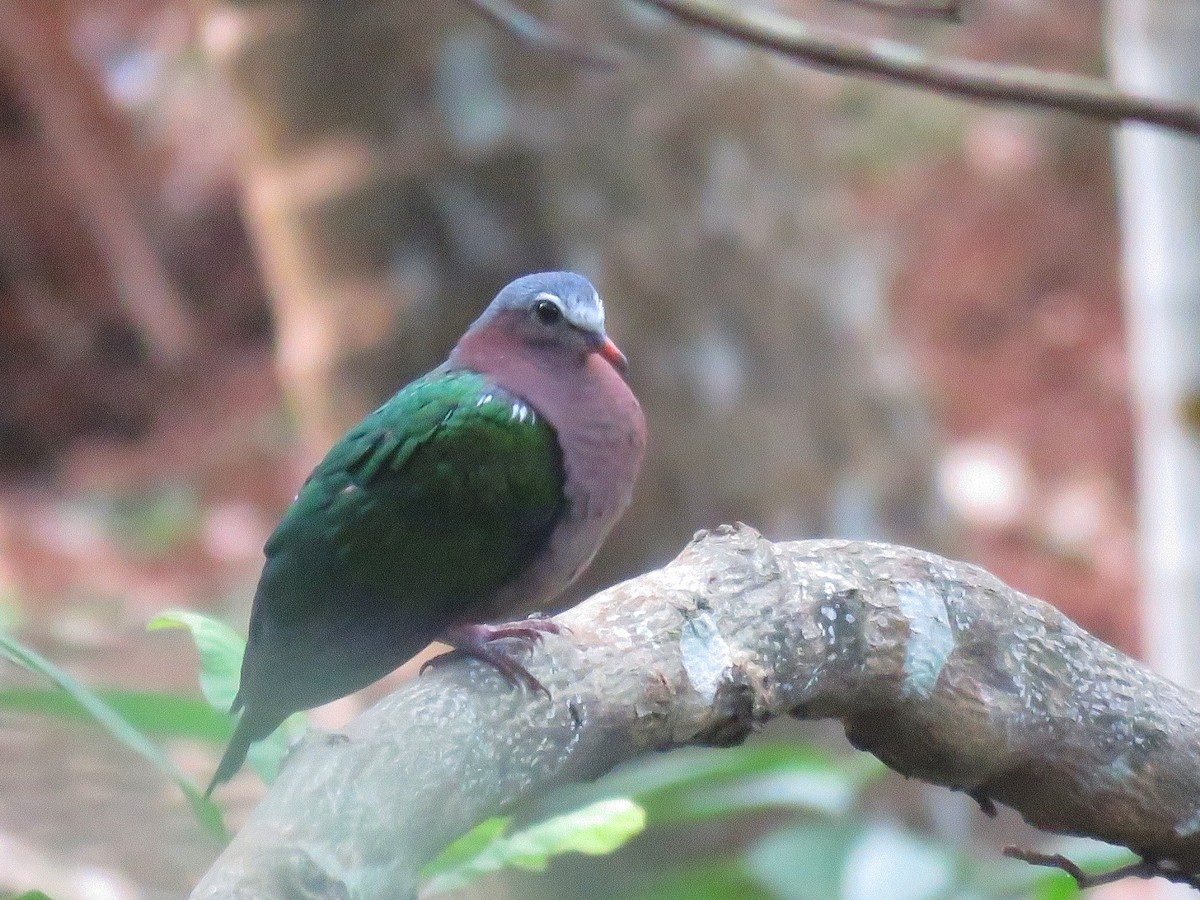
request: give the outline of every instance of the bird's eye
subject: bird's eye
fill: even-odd
[[[560,306],[554,302],[548,299],[540,299],[532,306],[532,311],[537,320],[543,325],[550,326],[557,324],[563,317],[563,312]]]

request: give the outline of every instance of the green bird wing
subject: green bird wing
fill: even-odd
[[[453,619],[517,576],[545,543],[564,508],[562,457],[553,428],[531,407],[472,371],[436,371],[408,385],[352,429],[313,471],[265,547],[269,567],[275,558],[286,555],[293,595],[304,608],[323,583],[350,603],[400,605],[404,614],[423,613],[438,619]]]

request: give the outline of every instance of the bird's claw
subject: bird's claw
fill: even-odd
[[[545,634],[560,634],[563,628],[550,619],[529,619],[519,622],[493,626],[474,624],[451,628],[441,638],[453,647],[452,651],[429,659],[420,667],[420,672],[466,657],[477,659],[490,665],[513,686],[524,686],[534,692],[543,693],[549,700],[550,692],[525,666],[500,647],[493,646],[494,641],[505,638],[519,641],[527,652],[544,639]]]
[[[533,612],[524,620],[526,624],[532,623],[533,627],[541,629],[547,633],[567,635],[573,634],[571,628],[564,624],[554,621],[547,613],[541,612]]]
[[[546,634],[558,635],[564,632],[564,627],[550,619],[536,618],[531,618],[517,622],[494,626],[479,626],[487,631],[487,636],[483,640],[490,641],[502,638],[513,638],[527,643],[529,649],[543,640]]]

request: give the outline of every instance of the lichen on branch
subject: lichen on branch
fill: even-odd
[[[415,896],[419,870],[440,848],[477,823],[563,784],[592,779],[641,753],[692,744],[733,745],[777,715],[842,719],[851,742],[907,775],[968,792],[983,804],[1005,803],[1048,832],[1088,835],[1126,846],[1181,873],[1200,874],[1200,704],[1197,697],[1094,638],[1047,604],[1013,590],[977,567],[894,545],[826,540],[771,543],[746,525],[701,534],[672,564],[601,592],[558,618],[570,631],[547,638],[528,665],[554,698],[514,690],[495,673],[474,661],[450,665],[405,685],[358,718],[339,737],[313,736],[295,753],[261,805],[193,893],[194,898],[329,896],[372,898]]]

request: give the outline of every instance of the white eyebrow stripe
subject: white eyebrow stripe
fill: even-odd
[[[567,320],[578,327],[593,330],[603,330],[605,319],[604,308],[598,292],[593,288],[594,306],[589,307],[578,304],[568,305],[561,296],[549,291],[543,291],[534,296],[533,302],[548,301],[555,303],[562,311]]]

